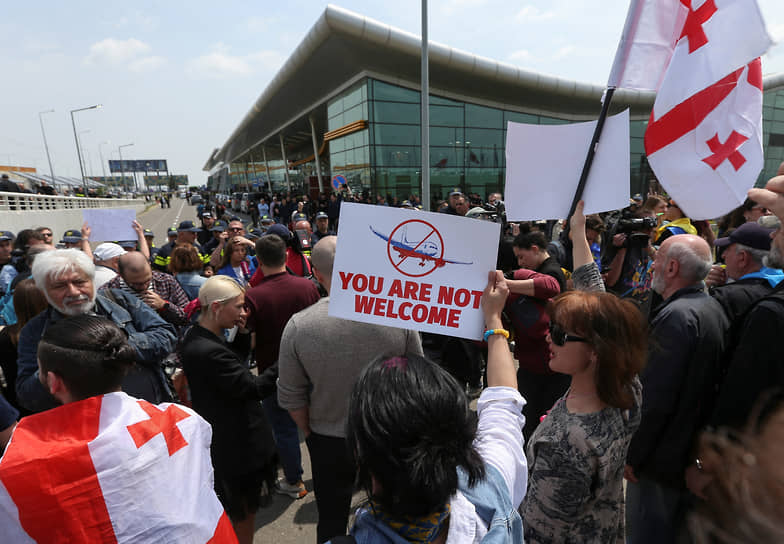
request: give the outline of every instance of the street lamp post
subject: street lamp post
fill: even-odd
[[[85,152],[84,147],[82,143],[82,135],[91,132],[90,128],[78,132],[78,143],[79,151],[81,155],[81,160],[84,165],[83,178],[84,176],[83,183],[87,177],[91,176],[90,175],[89,160]]]
[[[125,147],[133,146],[135,144],[133,143],[128,143],[130,144],[126,144],[118,146],[118,151],[120,159],[121,167],[121,176],[123,184],[123,188],[125,189],[124,169],[124,165],[122,155],[122,148]]]
[[[85,198],[88,194],[87,190],[87,186],[84,173],[84,168],[81,155],[79,141],[75,124],[74,113],[82,111],[100,108],[103,106],[100,104],[87,107],[75,109],[70,111],[71,118],[75,141],[77,148],[77,153],[79,161],[81,177],[82,179]]]
[[[104,141],[99,144],[99,155],[101,162],[102,172],[104,180],[105,183],[106,181],[106,173],[105,164],[104,158],[102,154],[102,145],[106,144],[110,145],[110,141]]]
[[[39,112],[39,119],[41,127],[48,162],[50,170],[51,181],[52,185],[52,189],[56,189],[55,184],[54,174],[47,141],[43,124],[42,115],[46,113],[50,113],[55,111],[54,109],[50,109],[45,111]]]

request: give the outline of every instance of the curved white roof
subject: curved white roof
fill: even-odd
[[[219,164],[231,163],[255,146],[283,132],[309,131],[309,127],[302,124],[302,117],[314,112],[349,82],[364,74],[415,88],[419,86],[421,37],[336,6],[329,5],[220,149],[214,150],[203,168],[209,170]],[[429,51],[430,93],[451,96],[513,110],[577,120],[596,119],[604,86],[565,79],[532,71],[430,41]],[[613,96],[613,112],[630,107],[634,117],[647,117],[656,93],[619,89]],[[784,72],[763,78],[766,90],[784,86]],[[299,120],[299,128],[290,126]]]

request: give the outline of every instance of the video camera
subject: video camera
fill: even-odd
[[[656,227],[657,223],[656,219],[652,217],[623,217],[618,221],[616,233],[628,233],[646,231]]]
[[[649,231],[657,226],[657,222],[655,218],[651,217],[636,217],[629,213],[625,213],[618,221],[616,227],[616,233],[622,233],[627,234],[626,241],[624,245],[628,248],[644,248],[650,243]]]

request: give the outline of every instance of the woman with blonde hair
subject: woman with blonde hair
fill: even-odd
[[[274,391],[274,384],[261,376],[253,376],[243,362],[250,349],[250,333],[244,330],[247,313],[244,306],[244,289],[234,280],[226,276],[215,276],[208,279],[199,290],[200,315],[197,324],[186,333],[180,355],[190,387],[193,408],[213,426],[213,437],[211,451],[215,475],[215,489],[233,525],[240,543],[251,543],[253,539],[255,512],[261,504],[269,501],[277,474],[277,460],[273,436],[259,401]],[[240,329],[232,344],[227,344],[223,332],[236,326]]]

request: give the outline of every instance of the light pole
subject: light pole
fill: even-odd
[[[100,108],[103,106],[100,104],[87,107],[75,109],[70,111],[72,121],[72,125],[76,144],[77,148],[77,153],[79,161],[81,177],[82,179],[85,198],[88,194],[87,190],[87,186],[84,173],[84,169],[80,150],[80,146],[78,137],[75,125],[74,113],[82,111]]]
[[[87,129],[79,131],[78,135],[79,137],[78,141],[79,151],[81,155],[81,160],[84,165],[83,178],[84,176],[83,182],[85,183],[86,176],[89,176],[89,164],[88,157],[86,156],[84,147],[82,143],[82,135],[91,132],[91,129]]]
[[[104,161],[105,163],[102,153],[102,145],[111,145],[111,141],[104,141],[99,144],[99,155],[101,162],[102,172],[104,180],[105,183],[106,181],[106,171]]]
[[[123,188],[125,188],[124,171],[124,165],[122,157],[122,151],[121,151],[123,147],[129,147],[134,145],[134,143],[128,143],[130,144],[126,144],[118,146],[118,151],[120,159],[121,167],[121,176],[123,184]]]
[[[51,181],[53,190],[56,189],[55,184],[54,174],[46,137],[42,118],[42,114],[49,113],[56,111],[54,109],[50,109],[45,111],[39,112],[39,119],[41,127],[48,162],[50,170]]]

